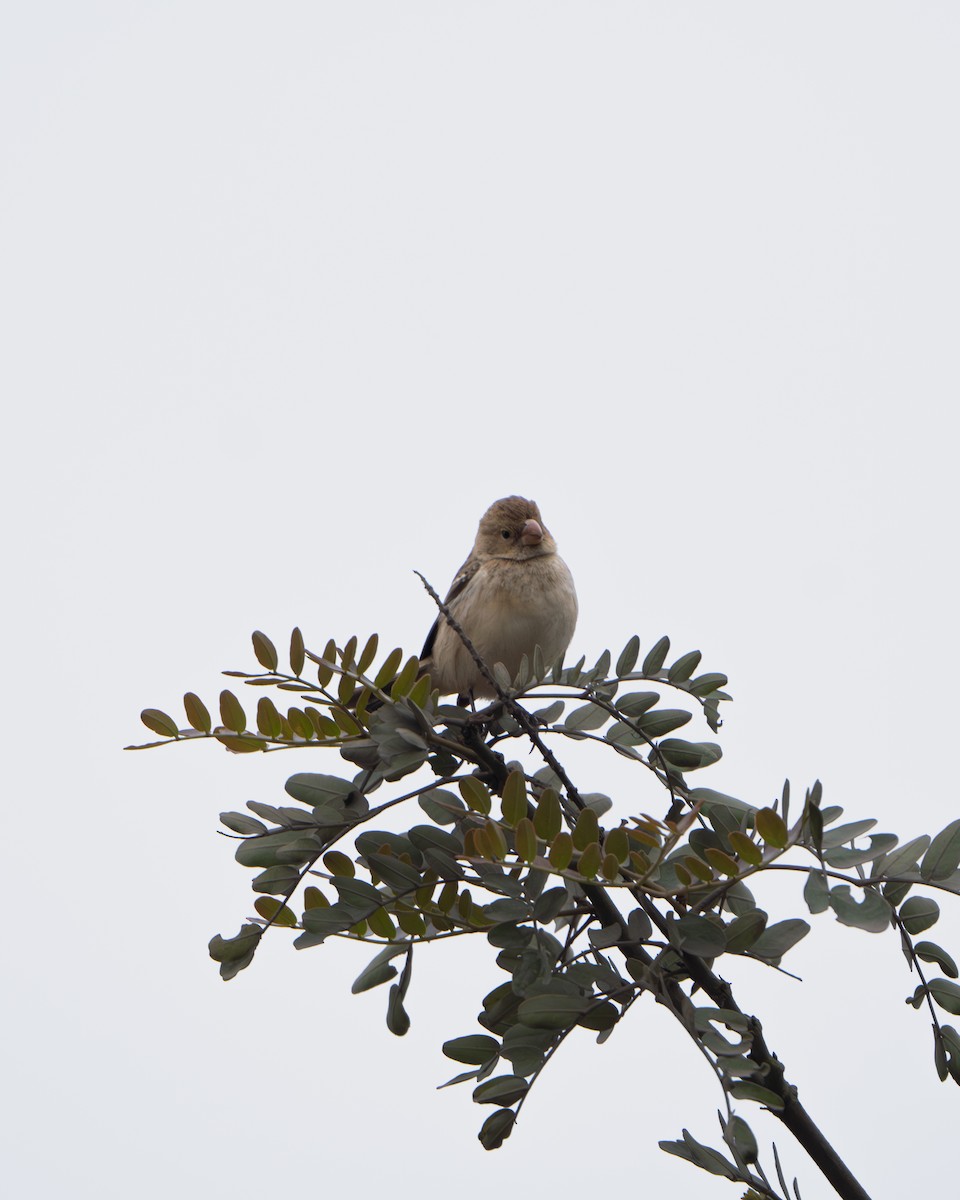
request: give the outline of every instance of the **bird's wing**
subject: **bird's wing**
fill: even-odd
[[[481,566],[481,560],[471,557],[463,565],[455,577],[443,602],[448,606],[462,593]],[[444,615],[440,614],[429,631],[420,655],[421,660],[428,658],[432,651],[441,622],[445,620]]]

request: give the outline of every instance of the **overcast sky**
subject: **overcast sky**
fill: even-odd
[[[385,1031],[383,992],[352,998],[348,986],[370,955],[340,943],[297,954],[279,932],[235,982],[222,984],[205,946],[253,911],[249,877],[216,834],[218,811],[277,798],[291,770],[340,770],[340,760],[312,753],[233,757],[209,743],[125,756],[145,705],[174,710],[188,688],[215,702],[223,668],[250,666],[253,628],[283,644],[297,623],[311,645],[373,632],[414,652],[434,615],[413,568],[443,589],[468,550],[481,511],[509,491],[535,497],[576,579],[582,605],[575,654],[665,634],[731,677],[723,761],[701,781],[759,804],[822,778],[826,800],[908,838],[956,818],[957,537],[960,11],[950,3],[283,3],[30,2],[0,15],[5,558],[6,921],[4,1174],[12,1195],[25,1198],[244,1197],[285,1190],[479,1198],[621,1179],[648,1195],[733,1196],[736,1189],[656,1150],[684,1127],[716,1145],[719,1094],[696,1051],[664,1013],[640,1003],[605,1046],[574,1038],[533,1091],[513,1139],[495,1155],[480,1150],[469,1089],[433,1090],[453,1073],[442,1040],[474,1031],[481,996],[502,979],[485,944],[453,943],[420,955],[409,999],[413,1030],[401,1041]],[[933,1191],[953,1172],[960,1091],[936,1081],[928,1017],[903,1005],[914,986],[894,937],[842,929],[825,913],[789,962],[802,984],[747,963],[726,967],[816,1119],[875,1198]],[[833,1194],[776,1122],[743,1108],[766,1146],[773,1135],[806,1200]],[[578,757],[586,790],[619,790],[618,814],[647,805],[643,785]],[[948,903],[934,939],[960,951],[960,905]],[[799,885],[772,897],[776,916],[804,915]]]

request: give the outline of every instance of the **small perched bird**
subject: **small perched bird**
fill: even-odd
[[[534,647],[540,645],[545,663],[552,664],[568,647],[576,625],[578,605],[572,577],[543,521],[537,503],[514,495],[495,502],[482,517],[472,551],[456,575],[444,602],[489,668],[500,661],[513,678],[525,654],[532,663]],[[441,613],[430,631],[421,654],[421,664],[442,694],[455,693],[460,697],[493,698],[496,694],[457,634]]]

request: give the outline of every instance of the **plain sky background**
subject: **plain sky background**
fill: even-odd
[[[443,588],[467,551],[482,509],[508,491],[537,498],[579,585],[582,618],[571,649],[592,656],[638,632],[646,647],[664,632],[731,678],[723,758],[701,781],[759,803],[822,778],[827,801],[907,837],[935,832],[960,812],[955,776],[958,372],[960,9],[949,3],[208,3],[33,2],[2,6],[0,44],[4,599],[5,857],[3,1119],[5,1189],[16,1198],[253,1197],[272,1191],[479,1197],[616,1182],[644,1195],[735,1196],[736,1190],[655,1149],[684,1126],[715,1144],[719,1094],[701,1059],[664,1014],[640,1003],[605,1047],[575,1038],[533,1092],[512,1141],[488,1155],[474,1139],[484,1115],[465,1090],[433,1090],[453,1073],[440,1042],[472,1030],[482,995],[502,978],[485,946],[456,943],[420,954],[409,1000],[414,1029],[401,1041],[385,1031],[383,991],[353,999],[348,985],[370,955],[340,944],[296,954],[278,933],[237,981],[223,985],[205,951],[212,933],[232,934],[252,908],[248,876],[216,833],[218,811],[277,798],[291,770],[339,770],[340,760],[310,753],[234,758],[210,743],[125,755],[146,705],[174,710],[188,688],[215,702],[222,669],[252,665],[249,632],[262,627],[282,646],[296,623],[312,645],[378,630],[385,645],[417,650],[434,613],[412,569]],[[893,934],[870,936],[821,916],[789,962],[802,984],[747,963],[730,967],[742,1006],[756,1009],[808,1107],[875,1198],[938,1190],[954,1174],[960,1092],[936,1081],[928,1017],[903,1005],[913,985]],[[766,1146],[773,1135],[806,1200],[833,1194],[778,1123],[743,1108]],[[618,813],[658,803],[641,782],[579,757],[582,787],[619,791]],[[775,915],[803,914],[799,883],[772,898]],[[957,902],[932,937],[960,950]]]

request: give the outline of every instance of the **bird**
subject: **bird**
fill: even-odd
[[[578,602],[572,574],[557,552],[556,542],[544,524],[536,502],[514,495],[495,501],[481,518],[472,550],[456,574],[444,602],[489,669],[500,661],[513,679],[524,655],[532,662],[535,647],[539,645],[545,662],[550,665],[566,652],[577,624]],[[431,628],[420,655],[421,673],[429,673],[433,685],[442,694],[456,693],[461,702],[496,697],[495,688],[482,673],[460,637],[441,613]]]

